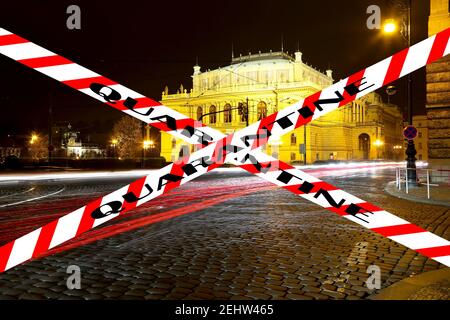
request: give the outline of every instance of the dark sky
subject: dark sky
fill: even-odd
[[[53,1],[35,0],[31,1],[2,1],[0,8],[0,26],[23,37],[148,96],[159,100],[166,83],[172,93],[181,84],[190,89],[192,69],[197,55],[202,69],[227,65],[230,61],[232,42],[236,54],[280,49],[281,36],[283,35],[285,51],[294,52],[299,42],[304,60],[321,70],[325,70],[330,63],[336,81],[374,63],[405,47],[399,35],[388,37],[381,35],[380,31],[366,29],[367,5],[376,4],[381,7],[382,19],[391,17],[395,11],[390,0],[348,0],[284,1],[280,0],[236,1],[97,1],[63,0]],[[11,133],[27,133],[34,129],[44,131],[47,127],[49,96],[53,100],[54,120],[65,120],[75,123],[81,120],[103,122],[106,128],[120,117],[121,113],[9,59],[0,55],[0,134]],[[427,38],[428,0],[413,0],[412,43]],[[425,95],[424,68],[414,74],[414,107],[416,115],[424,113]],[[66,25],[66,7],[75,3],[81,7],[81,30],[67,30]],[[401,79],[396,84],[400,90],[392,101],[404,105],[405,95]]]

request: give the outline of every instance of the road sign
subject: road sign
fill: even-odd
[[[409,125],[405,127],[403,131],[403,134],[406,139],[411,140],[415,138],[416,138],[417,134],[417,130],[413,125]]]

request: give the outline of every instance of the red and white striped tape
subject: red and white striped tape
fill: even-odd
[[[448,260],[448,251],[447,251],[449,243],[445,240],[429,233],[417,227],[414,228],[406,226],[411,225],[405,221],[394,216],[393,215],[382,210],[375,210],[376,207],[352,196],[337,188],[325,183],[289,166],[278,161],[266,155],[259,152],[259,150],[255,150],[251,154],[255,156],[256,155],[255,159],[258,159],[258,163],[265,163],[265,168],[268,163],[274,164],[270,171],[261,172],[259,169],[259,175],[266,179],[279,185],[280,181],[279,177],[282,175],[286,176],[288,174],[297,177],[289,181],[297,181],[297,184],[281,184],[282,186],[295,193],[300,194],[305,198],[310,200],[320,205],[347,217],[347,218],[373,230],[378,232],[412,248],[433,258],[444,263],[446,257],[446,255]],[[135,183],[131,184],[103,198],[103,200],[94,202],[74,212],[81,216],[86,215],[90,216],[90,212],[101,204],[111,203],[109,201],[116,201],[128,191],[132,190],[141,197],[146,194],[141,187],[145,184],[142,180],[139,187]],[[446,53],[448,50],[448,31],[447,29],[446,40],[444,36],[439,36],[438,40],[434,39],[433,40],[428,53],[426,50],[429,48],[422,49],[422,55],[427,57],[426,64],[433,61],[440,57],[443,53],[438,51],[436,43],[441,44],[445,41],[444,48]],[[405,59],[400,63],[397,62],[401,59],[395,58],[403,52],[385,60],[391,59],[386,70],[386,74],[383,78],[383,82],[381,85],[377,84],[378,87],[398,78],[399,74],[395,75],[392,69],[401,70],[406,69],[406,67],[402,68],[402,65],[405,64]],[[267,118],[262,120],[258,125],[256,131],[249,131],[258,133],[258,130],[269,127],[272,132],[274,131],[274,121],[279,121],[287,117],[291,122],[296,115],[292,116],[289,112],[284,113],[280,112],[277,116],[272,115]],[[347,92],[343,90],[346,85],[358,80],[362,77],[362,71],[350,77],[345,81],[345,85],[340,88],[344,96],[347,95],[344,99],[337,103],[327,106],[326,113],[354,99],[355,97],[349,96]],[[191,180],[198,175],[187,175],[179,164],[174,164],[170,171],[174,175],[184,173],[185,176],[180,181],[169,183],[164,187],[164,192],[182,183],[184,183]],[[331,198],[336,199],[339,195],[347,198],[343,204],[337,208],[335,206],[329,207],[330,203],[325,201],[323,197],[319,200],[320,197],[316,197],[317,193],[313,194],[314,190],[324,190],[330,195],[334,194]],[[364,214],[365,219],[352,215],[345,214],[345,208],[352,204],[358,204],[362,207],[373,212],[367,218]],[[221,147],[212,149],[211,145],[206,148],[199,151],[204,151],[209,148],[209,152],[204,153],[201,156],[200,152],[193,154],[183,163],[191,163],[197,161],[207,154],[210,158],[217,160],[217,154],[220,150]],[[93,75],[94,73],[89,74],[89,72],[83,70],[77,73],[82,74],[86,77],[69,77],[72,84],[76,82],[80,83],[85,82],[84,86],[89,87],[89,83],[92,83],[92,78],[96,79],[103,78],[97,74]],[[327,96],[322,94],[327,91],[323,90],[321,95],[316,94],[306,99],[300,104],[295,104],[289,108],[299,108],[299,106],[305,106],[319,98],[326,100]],[[15,245],[10,245],[10,256],[15,252],[21,252],[22,243],[26,246],[30,246],[30,241],[18,241],[24,237],[17,239]],[[199,126],[198,122],[193,121],[178,113],[174,118],[176,122],[185,124],[187,123]],[[149,200],[160,194],[156,192],[144,199],[139,201],[133,205],[129,204],[123,205],[123,211],[128,210],[133,207]],[[44,233],[43,229],[31,233],[25,236],[31,239],[31,243],[35,242],[37,244],[38,240],[44,237],[40,235]],[[244,137],[250,134],[237,135],[242,131],[246,131],[247,127],[233,136],[222,139],[222,143],[226,143],[231,137],[233,141],[238,137],[236,144],[242,143]],[[26,41],[21,38],[17,39],[15,37],[11,37],[12,34],[8,33],[7,35],[11,40],[5,41],[6,46],[14,45],[19,43],[26,43]],[[22,257],[18,258],[8,259],[14,262],[5,262],[5,268],[7,269],[21,262]],[[170,128],[163,122],[159,120],[156,122],[157,126],[161,123],[160,128],[172,133],[181,131],[179,130],[166,130]],[[101,219],[96,220],[90,227],[98,225],[108,220],[117,215],[117,214]],[[38,59],[33,62],[39,72],[42,67],[42,63],[37,61],[43,57],[36,56],[31,59]],[[412,244],[406,240],[401,240],[404,238],[394,238],[397,236],[405,236],[405,234],[410,235],[415,235],[409,238],[416,240],[408,240],[416,243],[417,244]],[[253,146],[252,147],[258,146],[267,141],[267,139],[257,137]],[[251,164],[242,166],[243,168],[253,172],[258,171],[256,166]],[[300,121],[300,117],[297,117],[295,123],[295,128],[309,120],[304,118]],[[210,136],[216,136],[214,140],[220,136],[224,136],[221,133],[211,129],[209,132]],[[307,180],[311,184],[308,192],[303,192],[307,189],[300,189],[301,185],[304,185]],[[154,101],[137,94],[132,98],[138,98],[141,100]],[[148,108],[148,105],[144,105],[138,110],[142,113],[147,112]],[[391,234],[385,233],[386,228],[395,226],[403,226],[390,229]],[[422,65],[417,64],[414,66],[409,68],[409,71],[413,71]],[[109,88],[116,86],[121,86],[116,84],[112,85],[114,83],[108,79],[108,82],[103,84],[111,84]],[[33,250],[33,254],[23,261],[24,261],[39,254],[40,253]],[[136,117],[136,112],[131,111],[127,108],[122,106],[121,109],[128,109],[127,111]],[[56,241],[49,243],[52,247],[62,242]],[[41,47],[41,51],[48,55],[44,60],[49,61],[48,52],[45,52]],[[161,110],[163,108],[173,111],[172,110],[162,106],[160,106],[154,110]],[[211,164],[206,171],[210,170],[213,167],[217,166],[217,164]],[[374,73],[378,70],[374,67],[384,62],[383,61],[378,64],[371,67],[374,68],[373,74]],[[310,104],[309,108],[315,111],[313,118],[316,118],[317,110],[312,109]],[[414,54],[419,55],[417,50],[415,51],[411,50],[413,47],[409,50]],[[65,58],[60,57],[58,58],[51,58],[59,61]],[[64,76],[64,80],[56,79],[62,81],[67,81],[68,76]],[[394,230],[400,230],[401,234],[394,233]],[[377,217],[372,221],[368,221],[370,217]],[[4,255],[1,253],[2,249],[8,246],[8,245],[0,249],[0,257]],[[369,92],[369,91],[366,92],[361,92],[358,97]],[[26,63],[30,63],[29,56],[27,56]],[[124,91],[121,91],[121,97],[125,97]],[[158,177],[164,176],[165,172],[164,170]],[[45,74],[50,75],[58,74],[49,72]],[[380,81],[380,77],[373,77],[374,79]],[[186,135],[182,135],[180,137],[186,140]],[[78,225],[82,226],[82,217]],[[63,223],[56,222],[56,225],[63,225]],[[77,227],[77,232],[72,237],[80,233]],[[372,74],[372,72],[366,71],[366,74]],[[119,87],[115,87],[119,90],[125,90]],[[130,90],[125,88],[127,92],[133,92]],[[94,97],[98,98],[99,95],[95,94]],[[204,168],[196,166],[195,169]],[[0,46],[2,43],[1,36],[0,38]],[[25,59],[19,59],[22,63]],[[299,181],[303,181],[303,183],[299,185]],[[53,227],[54,233],[56,233],[55,227]],[[430,237],[435,241],[429,241]],[[0,259],[0,261],[0,271],[2,264]],[[158,104],[156,103],[150,105],[155,106]],[[231,159],[227,158],[228,161],[234,161]],[[17,55],[21,58],[24,58],[19,54]],[[184,128],[181,126],[177,126],[177,128]],[[80,231],[83,232],[86,227],[85,227]],[[407,57],[409,54],[402,54]],[[322,108],[322,115],[325,108]],[[402,71],[402,75],[407,74]],[[370,83],[367,79],[365,83]],[[377,88],[372,88],[371,92]],[[8,252],[8,248],[5,248],[6,252]],[[203,127],[200,129],[204,129],[208,127]],[[265,158],[266,161],[260,161]],[[154,113],[152,113],[152,117],[154,117]],[[280,121],[275,123],[280,124]],[[51,230],[51,227],[46,228]],[[430,42],[428,38],[426,41]],[[121,203],[123,204],[123,197]],[[354,200],[352,202],[348,199]],[[255,127],[256,124],[251,126]],[[202,170],[195,172],[198,173]],[[440,239],[439,242],[436,238]],[[13,44],[10,44],[12,40]],[[0,52],[3,53],[0,48]],[[418,60],[414,60],[415,63]],[[320,104],[319,107],[323,107]],[[291,131],[294,128],[290,128]],[[242,146],[246,148],[246,145]],[[213,154],[209,153],[213,151]],[[199,156],[193,156],[197,154]],[[135,187],[131,186],[135,184]],[[158,192],[161,192],[161,188]],[[72,223],[77,221],[71,221]],[[371,225],[367,225],[368,222]],[[17,250],[13,249],[17,247]],[[426,249],[429,251],[424,251]],[[84,68],[80,66],[80,68]],[[104,99],[102,98],[98,100]],[[281,111],[287,110],[285,109]],[[280,132],[279,134],[284,132]],[[165,168],[171,167],[169,166]],[[160,170],[166,169],[164,168]],[[408,231],[408,233],[404,232]],[[66,239],[62,241],[68,240]]]

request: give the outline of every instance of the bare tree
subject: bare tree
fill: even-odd
[[[117,139],[116,149],[117,155],[122,159],[139,157],[141,150],[143,141],[142,140],[141,121],[129,116],[125,116],[115,124],[113,130],[113,136],[116,141]]]

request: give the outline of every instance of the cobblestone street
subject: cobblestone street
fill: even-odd
[[[382,270],[382,288],[413,275],[446,267],[398,244],[335,215],[284,190],[274,188],[257,177],[238,172],[213,172],[166,195],[141,207],[55,250],[54,254],[16,267],[0,275],[0,299],[259,299],[365,299],[379,291],[367,289],[365,283],[368,277],[367,266],[375,264]],[[0,202],[0,245],[20,235],[84,204],[90,199],[131,181],[110,179],[98,181],[54,181],[39,183],[40,187],[24,194],[12,195],[31,189],[34,184],[1,186]],[[322,173],[323,179],[445,238],[450,240],[450,208],[416,203],[386,195],[383,190],[387,182],[395,179],[394,169],[377,169],[335,174],[331,172]],[[68,290],[66,267],[77,264],[81,269],[81,290]],[[35,202],[4,206],[8,203],[17,202],[40,192],[51,193],[64,188],[59,194]],[[158,214],[175,216],[155,223],[151,218]]]

